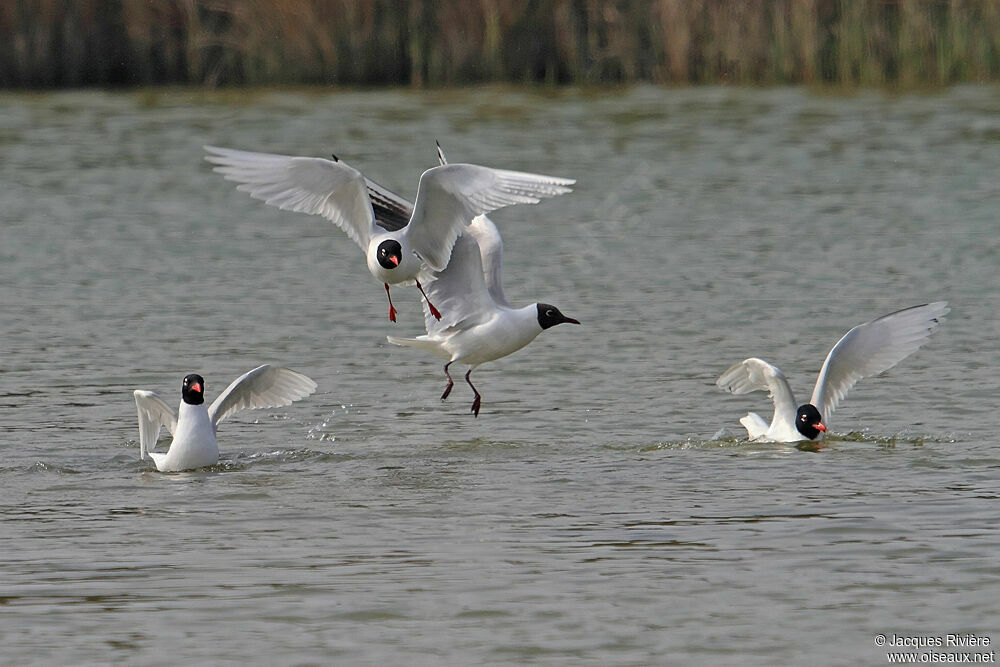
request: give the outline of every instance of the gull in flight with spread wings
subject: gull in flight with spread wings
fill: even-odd
[[[238,189],[277,208],[323,216],[340,228],[365,251],[368,269],[376,279],[383,283],[389,300],[389,319],[395,323],[397,315],[388,289],[393,284],[416,284],[424,296],[432,315],[440,320],[441,310],[428,298],[421,282],[447,266],[456,239],[476,216],[514,204],[535,204],[546,198],[569,193],[574,180],[467,164],[444,164],[427,170],[420,177],[416,198],[408,217],[399,205],[399,199],[342,161],[258,153],[206,146],[207,160],[228,180],[239,183]],[[383,211],[376,217],[372,203]]]
[[[464,378],[475,394],[471,410],[477,418],[481,407],[481,395],[471,381],[471,373],[478,365],[504,357],[524,347],[544,330],[562,323],[581,324],[577,320],[566,316],[554,306],[542,302],[516,309],[506,300],[502,284],[502,241],[495,224],[484,215],[476,217],[457,240],[448,266],[427,286],[432,298],[446,307],[446,318],[438,320],[425,306],[425,326],[427,333],[415,338],[387,337],[390,343],[423,349],[449,359],[443,368],[448,382],[441,398],[446,400],[455,384],[448,370],[452,363],[457,362],[470,365]],[[437,154],[442,165],[447,162],[439,144]]]

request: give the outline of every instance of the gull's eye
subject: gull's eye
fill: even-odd
[[[554,311],[551,309],[550,309],[546,311],[546,316],[549,317],[553,317],[554,315]]]

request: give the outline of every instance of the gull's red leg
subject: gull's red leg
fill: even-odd
[[[390,308],[389,309],[389,318],[392,322],[396,322],[396,314],[397,312],[392,303],[391,298],[389,285],[388,283],[384,283],[385,290],[387,294],[388,299]]]
[[[441,320],[442,316],[440,312],[432,303],[427,296],[422,287],[418,279],[416,282],[418,288],[421,292],[425,299],[429,307],[431,313],[437,320]]]

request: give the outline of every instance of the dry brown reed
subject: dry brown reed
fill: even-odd
[[[644,81],[667,84],[731,82],[742,84],[820,83],[919,86],[1000,79],[1000,2],[996,0],[317,0],[8,0],[0,4],[0,87],[30,87],[105,85],[194,84],[217,86],[238,84],[447,85],[500,81],[507,82],[598,84]]]

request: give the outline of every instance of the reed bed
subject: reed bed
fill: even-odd
[[[491,82],[566,84],[611,84],[644,81],[662,84],[735,83],[742,84],[830,83],[852,85],[930,86],[1000,79],[1000,0],[376,0],[6,0],[0,4],[0,87],[119,86],[190,84],[209,86],[288,84],[436,86]]]

